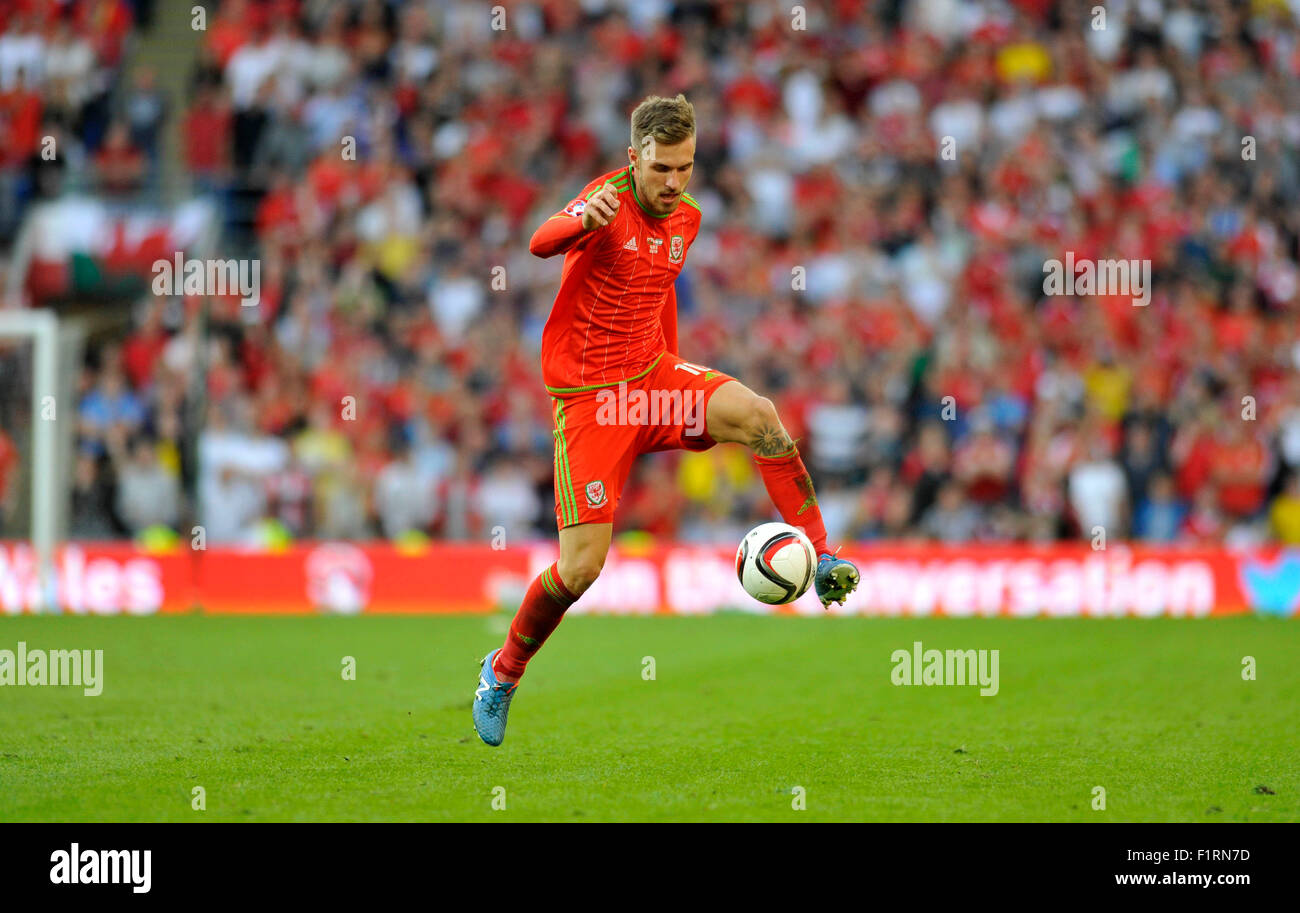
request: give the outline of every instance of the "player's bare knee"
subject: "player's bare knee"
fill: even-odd
[[[603,568],[606,556],[597,554],[582,554],[567,563],[562,557],[557,568],[562,581],[569,592],[576,596],[582,595],[595,581]]]
[[[601,568],[598,564],[579,564],[567,569],[560,569],[560,573],[567,589],[575,596],[580,596],[593,584],[599,575]]]
[[[746,425],[745,430],[747,439],[765,438],[775,434],[785,435],[775,406],[770,399],[760,396],[755,396],[746,410]]]

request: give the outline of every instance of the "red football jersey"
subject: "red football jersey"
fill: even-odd
[[[629,166],[601,176],[589,183],[575,199],[539,227],[530,241],[530,251],[541,258],[566,253],[560,288],[542,336],[542,368],[544,384],[552,395],[572,394],[637,378],[647,373],[666,350],[677,354],[676,298],[673,284],[684,264],[686,253],[698,234],[702,214],[696,200],[685,192],[675,212],[660,217],[648,212],[637,195]],[[587,200],[608,181],[618,190],[620,206],[610,224],[585,233],[580,222]]]

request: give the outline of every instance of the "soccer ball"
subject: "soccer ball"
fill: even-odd
[[[801,531],[785,523],[771,522],[759,525],[747,533],[740,543],[736,558],[737,575],[742,586],[751,596],[763,603],[774,605],[783,605],[794,601],[805,593],[813,581],[817,563],[816,554],[808,537]]]

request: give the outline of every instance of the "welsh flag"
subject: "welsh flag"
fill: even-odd
[[[210,203],[200,200],[188,201],[170,209],[110,204],[92,198],[69,198],[37,207],[29,217],[18,246],[18,265],[21,270],[23,253],[27,253],[24,286],[35,301],[79,295],[116,297],[134,295],[147,291],[153,263],[160,259],[172,260],[177,252],[193,252],[214,227],[215,212]]]

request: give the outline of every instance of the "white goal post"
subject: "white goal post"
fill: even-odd
[[[0,338],[30,339],[33,347],[33,365],[31,415],[31,429],[11,429],[15,436],[25,431],[30,433],[31,472],[32,484],[29,534],[38,565],[42,606],[44,611],[56,611],[58,607],[54,559],[60,513],[58,495],[58,454],[57,418],[72,420],[71,404],[59,403],[58,341],[59,325],[57,316],[49,310],[0,309]],[[51,403],[54,407],[54,420],[45,419]]]

